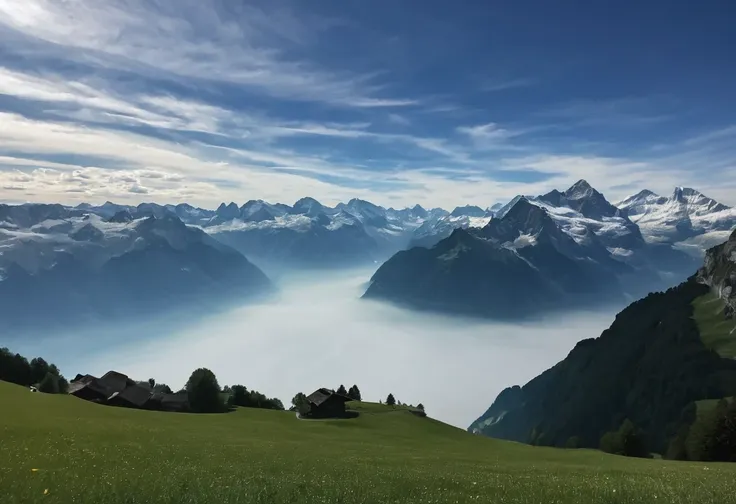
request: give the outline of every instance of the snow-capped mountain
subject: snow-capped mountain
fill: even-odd
[[[282,204],[271,204],[260,200],[248,202],[239,208],[234,204],[220,206],[211,220],[202,228],[219,240],[232,246],[256,262],[273,268],[288,267],[334,267],[372,263],[383,260],[407,245],[414,230],[427,220],[445,211],[437,209],[428,211],[419,206],[401,210],[387,209],[364,200],[354,199],[331,208],[309,197],[298,200],[292,207]]]
[[[630,219],[638,225],[647,242],[673,244],[678,248],[700,258],[705,250],[726,241],[736,224],[736,209],[724,205],[706,196],[694,189],[677,187],[669,197],[660,196],[648,190],[644,190],[619,202],[617,206],[626,212]]]
[[[475,206],[456,207],[451,213],[443,212],[441,213],[437,212],[433,216],[429,217],[413,232],[411,240],[408,247],[431,247],[449,236],[456,229],[479,228],[485,226],[491,220],[492,216],[489,212]]]
[[[554,191],[538,197],[517,196],[482,227],[450,230],[449,236],[428,249],[416,248],[396,254],[375,273],[365,297],[386,299],[419,307],[493,316],[520,316],[573,303],[619,302],[677,283],[697,267],[693,259],[667,245],[647,244],[636,224],[582,179],[565,191]]]
[[[114,208],[107,204],[102,214],[116,213],[108,218],[78,207],[72,208],[57,205],[0,205],[0,326],[13,327],[63,321],[70,324],[87,317],[106,317],[165,309],[191,302],[200,306],[264,292],[269,289],[270,283],[266,276],[237,251],[219,242],[200,229],[188,226],[172,212],[135,218],[130,213],[135,207]]]

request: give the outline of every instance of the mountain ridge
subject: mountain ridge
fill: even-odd
[[[685,282],[664,292],[653,293],[631,304],[617,315],[612,325],[598,337],[580,341],[564,359],[521,387],[517,385],[504,389],[488,409],[468,428],[471,432],[520,442],[565,447],[573,437],[580,446],[597,448],[603,433],[617,429],[628,418],[643,431],[654,452],[664,453],[682,427],[693,421],[694,402],[707,399],[718,399],[736,394],[736,363],[730,355],[720,355],[707,344],[694,311],[694,305],[711,291],[733,307],[732,287],[736,278],[736,230],[727,243],[709,250],[702,268]],[[732,308],[724,316],[734,318]]]

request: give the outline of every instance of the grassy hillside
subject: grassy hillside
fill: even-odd
[[[736,358],[736,320],[725,318],[725,302],[712,292],[711,292],[698,298],[693,302],[694,314],[703,343],[709,348],[714,350],[724,357],[731,358]]]
[[[0,382],[0,501],[4,504],[25,502],[88,503],[275,503],[479,502],[512,503],[550,502],[563,503],[736,503],[736,465],[704,465],[628,459],[586,450],[572,451],[528,446],[475,436],[405,410],[370,404],[355,404],[361,415],[353,420],[315,421],[296,420],[294,413],[242,408],[231,414],[195,415],[151,412],[98,406],[72,397],[30,393],[24,388]]]

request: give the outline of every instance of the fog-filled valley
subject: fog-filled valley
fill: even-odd
[[[506,324],[408,311],[383,303],[359,299],[373,271],[363,269],[331,273],[308,274],[281,279],[278,294],[270,300],[197,319],[187,319],[184,313],[164,320],[150,320],[137,324],[91,327],[67,335],[61,330],[32,338],[18,334],[2,342],[21,354],[50,356],[68,377],[87,373],[99,376],[112,368],[141,381],[151,377],[176,389],[183,386],[193,369],[206,366],[215,372],[221,385],[240,383],[281,399],[286,405],[297,391],[308,393],[319,387],[359,386],[366,400],[377,401],[392,392],[400,402],[423,403],[432,417],[465,429],[505,387],[525,382],[565,357],[578,340],[597,336],[613,321],[613,310],[573,313],[532,323]]]

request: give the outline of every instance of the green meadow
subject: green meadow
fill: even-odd
[[[0,503],[357,503],[451,503],[470,502],[514,503],[674,503],[723,504],[736,501],[736,465],[687,463],[623,458],[589,450],[566,450],[536,447],[478,437],[429,418],[422,418],[405,409],[366,403],[350,403],[361,414],[355,419],[318,421],[298,420],[293,412],[240,408],[231,413],[206,415],[166,413],[122,409],[97,405],[69,396],[30,393],[26,388],[0,382]]]

